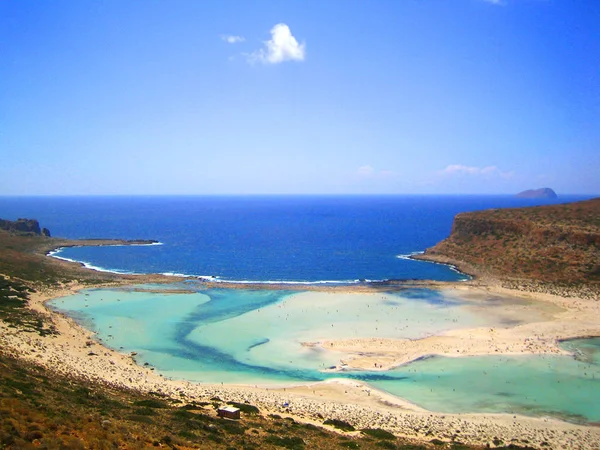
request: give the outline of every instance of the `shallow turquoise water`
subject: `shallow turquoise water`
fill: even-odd
[[[346,377],[361,380],[431,410],[445,412],[500,412],[555,416],[577,421],[600,421],[600,407],[597,400],[600,389],[600,339],[575,340],[564,343],[564,347],[577,353],[577,359],[567,356],[480,357],[454,358],[437,357],[420,360],[387,372],[361,372],[323,373],[322,369],[339,363],[339,354],[318,347],[302,346],[303,342],[359,337],[419,338],[456,328],[500,325],[496,319],[469,312],[457,296],[448,297],[437,291],[421,289],[389,294],[342,294],[261,290],[238,290],[214,289],[192,293],[148,292],[103,289],[86,291],[76,295],[54,300],[51,306],[74,317],[99,337],[106,345],[124,352],[136,351],[138,362],[151,364],[165,376],[194,381],[257,384],[312,382],[334,377]]]
[[[415,362],[405,367],[389,372],[397,374],[408,374],[407,380],[399,383],[394,380],[371,382],[374,386],[411,401],[427,409],[442,412],[464,412],[519,413],[538,416],[549,415],[573,421],[600,421],[600,406],[597,401],[600,390],[600,365],[580,361],[568,356],[547,356],[537,355],[508,357],[490,356],[459,358],[435,357]],[[593,344],[580,341],[569,343],[574,347],[581,345],[593,345],[597,355],[600,349],[600,339]]]

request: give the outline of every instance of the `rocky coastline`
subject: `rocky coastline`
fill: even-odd
[[[511,209],[498,209],[460,214],[455,217],[450,236],[421,254],[413,255],[411,258],[456,266],[460,270],[480,280],[523,292],[538,292],[570,297],[600,298],[600,210],[600,198],[590,200],[558,205]]]

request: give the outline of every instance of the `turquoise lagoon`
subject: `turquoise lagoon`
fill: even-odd
[[[506,318],[493,306],[498,304],[498,298],[489,297],[490,314],[471,307],[459,294],[425,289],[413,289],[391,293],[367,293],[298,292],[274,290],[220,289],[198,290],[195,285],[183,283],[179,292],[154,286],[139,286],[134,288],[89,290],[52,301],[51,307],[74,318],[85,327],[93,331],[105,345],[125,353],[136,351],[138,363],[152,364],[163,376],[199,382],[273,385],[307,383],[342,377],[360,380],[432,411],[457,412],[517,413],[538,416],[549,415],[577,422],[600,422],[600,339],[571,340],[562,345],[577,356],[491,356],[456,358],[435,357],[425,358],[389,371],[348,371],[332,373],[322,371],[340,363],[340,354],[322,348],[303,344],[329,339],[364,337],[399,338],[420,338],[457,328],[514,325],[514,318]],[[504,298],[516,305],[523,300]]]

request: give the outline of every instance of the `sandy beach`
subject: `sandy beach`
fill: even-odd
[[[217,385],[207,385],[167,379],[150,368],[136,365],[135,356],[122,354],[101,345],[90,332],[80,327],[71,319],[49,310],[45,305],[48,300],[74,293],[90,286],[73,283],[60,288],[32,294],[30,302],[32,308],[48,316],[60,334],[43,337],[0,325],[0,345],[4,352],[39,364],[57,373],[105,384],[135,389],[145,392],[158,392],[183,401],[206,401],[215,396],[228,401],[248,402],[259,407],[265,413],[275,413],[319,425],[327,418],[344,420],[358,427],[382,428],[397,435],[421,442],[436,439],[494,446],[493,441],[497,437],[506,445],[512,443],[537,447],[595,449],[600,448],[600,427],[577,425],[550,418],[536,418],[505,414],[443,414],[430,412],[408,402],[355,381],[337,379],[314,384],[285,387]],[[335,349],[350,367],[372,369],[375,362],[384,370],[426,355],[464,356],[486,354],[541,354],[562,352],[557,346],[558,340],[575,337],[600,335],[600,326],[595,319],[600,311],[597,301],[582,299],[565,299],[547,294],[525,294],[529,298],[551,305],[545,321],[498,329],[461,329],[419,340],[359,339],[313,343]],[[473,293],[473,307],[478,308],[478,295],[484,292],[511,295],[520,293],[491,285],[461,283],[452,288]]]
[[[542,293],[523,293],[496,286],[468,285],[462,284],[453,289],[465,291],[475,294],[491,293],[510,296],[519,295],[526,298],[545,303],[552,307],[552,312],[546,313],[546,320],[527,323],[515,326],[450,330],[443,334],[414,340],[404,339],[361,338],[355,339],[327,341],[311,344],[338,351],[348,368],[386,370],[428,355],[437,355],[449,357],[474,356],[478,355],[567,354],[557,344],[562,340],[600,335],[600,324],[596,319],[600,313],[600,305],[598,301],[590,299],[572,298],[566,299],[555,295]],[[522,318],[540,305],[514,308],[511,304],[500,308],[496,313],[505,314],[507,319],[513,318]],[[477,300],[473,300],[473,308],[482,308],[477,305]]]

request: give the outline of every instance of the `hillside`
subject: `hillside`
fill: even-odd
[[[355,448],[375,450],[380,448],[412,450],[434,448],[446,448],[467,449],[472,447],[446,445],[441,447],[431,444],[417,445],[398,438],[380,429],[366,429],[349,435],[336,433],[311,424],[305,424],[274,414],[265,414],[252,405],[244,404],[238,405],[244,412],[242,419],[237,421],[217,418],[214,407],[227,401],[215,397],[208,402],[186,404],[159,394],[145,394],[53,374],[41,368],[6,355],[0,350],[0,449],[110,449],[114,448],[143,449],[150,448],[231,450],[236,449],[256,450],[261,449],[328,449]],[[347,424],[334,421],[334,426],[342,427]]]
[[[553,286],[595,292],[600,292],[600,197],[592,200],[559,205],[508,209],[498,209],[458,214],[455,218],[450,236],[425,252],[422,258],[455,264],[467,272],[481,276],[491,276],[507,282],[512,281],[534,282],[542,286]]]

